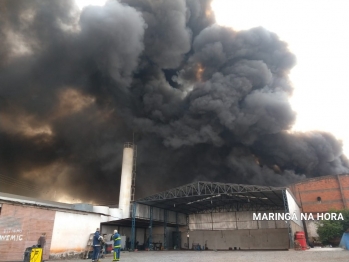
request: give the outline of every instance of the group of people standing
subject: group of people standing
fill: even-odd
[[[92,262],[96,262],[98,261],[101,249],[101,245],[103,244],[104,240],[102,236],[100,234],[100,230],[101,229],[97,228],[93,238],[93,249]],[[113,261],[119,261],[120,259],[121,239],[120,235],[117,230],[114,230],[114,234],[112,235],[111,240],[113,240],[113,246],[114,252],[113,257]]]

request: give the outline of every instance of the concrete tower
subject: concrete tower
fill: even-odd
[[[134,144],[129,142],[124,144],[123,157],[122,165],[121,182],[120,186],[119,205],[119,209],[122,209],[122,218],[129,218],[130,216],[130,204],[131,200],[132,182],[133,177],[134,157]]]

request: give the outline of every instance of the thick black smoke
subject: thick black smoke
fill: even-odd
[[[118,203],[123,143],[134,139],[138,147],[136,199],[166,189],[199,180],[268,185],[284,185],[309,177],[349,172],[349,165],[342,151],[342,145],[331,134],[320,132],[296,133],[289,132],[296,118],[288,101],[293,89],[287,75],[295,63],[295,56],[289,52],[287,45],[273,33],[261,28],[238,32],[216,25],[209,1],[193,0],[161,1],[111,0],[103,7],[85,7],[81,13],[72,1],[7,0],[1,2],[0,9],[0,186],[1,191],[50,198],[101,203]]]

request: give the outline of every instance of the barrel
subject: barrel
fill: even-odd
[[[307,246],[304,232],[302,231],[297,231],[295,234],[295,240],[296,240],[300,243],[302,250],[306,250],[307,248]]]

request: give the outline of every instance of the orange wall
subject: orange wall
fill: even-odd
[[[42,233],[46,232],[46,246],[44,250],[44,260],[48,260],[55,215],[55,211],[47,210],[43,208],[21,205],[2,204],[0,216],[0,261],[23,261],[23,257],[25,249],[34,245],[36,245],[39,238]]]
[[[302,212],[308,213],[306,212],[318,213],[327,212],[332,209],[338,209],[349,208],[349,175],[335,175],[329,176],[316,178],[307,180],[293,185],[289,187],[297,200],[302,206]],[[317,197],[321,197],[321,203],[317,202]]]

